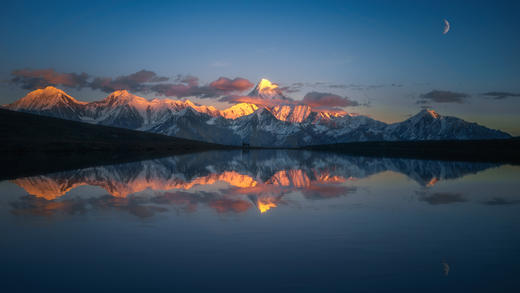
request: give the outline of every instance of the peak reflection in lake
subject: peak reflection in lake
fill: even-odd
[[[1,273],[10,287],[29,291],[31,287],[53,291],[90,291],[125,288],[140,291],[151,288],[190,291],[318,291],[391,291],[395,289],[400,292],[502,289],[506,291],[519,285],[512,277],[520,272],[519,237],[515,231],[520,222],[519,167],[499,164],[361,157],[318,152],[254,150],[248,152],[236,151],[216,151],[114,165],[94,167],[16,179],[0,182],[0,226],[7,236],[1,242],[3,248]],[[450,259],[450,276],[438,264]],[[59,283],[48,282],[56,273],[62,277]],[[97,280],[78,288],[77,284],[93,278]],[[478,279],[472,277],[484,271],[486,278]]]

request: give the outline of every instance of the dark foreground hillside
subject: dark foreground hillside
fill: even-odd
[[[485,161],[511,163],[520,164],[520,137],[508,139],[476,140],[458,140],[416,141],[360,142],[310,146],[303,148],[309,150],[339,152],[351,155],[391,157],[401,157],[446,160],[475,161]]]
[[[137,160],[169,155],[215,149],[225,149],[230,147],[183,139],[156,134],[113,127],[95,125],[43,116],[0,109],[0,178],[30,175],[38,173],[49,172],[94,165],[107,164],[131,160]]]
[[[188,151],[219,148],[224,146],[145,132],[78,122],[31,114],[0,109],[0,131],[2,135],[0,139],[0,151],[84,151],[97,150],[140,151],[162,150],[181,151]]]

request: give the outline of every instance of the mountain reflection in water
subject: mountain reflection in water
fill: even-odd
[[[186,211],[195,211],[198,205],[206,205],[220,213],[232,212],[239,213],[255,207],[262,213],[287,203],[286,196],[294,192],[301,194],[305,198],[314,200],[345,196],[356,191],[355,181],[379,173],[390,171],[403,174],[425,188],[431,187],[440,181],[457,178],[499,165],[488,163],[475,163],[360,157],[314,152],[265,150],[248,152],[234,151],[207,152],[194,155],[186,155],[115,165],[95,167],[16,179],[11,181],[21,187],[29,194],[18,201],[11,203],[15,214],[52,214],[59,211],[69,213],[86,212],[89,207],[122,209],[143,217],[168,210],[165,206],[172,205]],[[76,188],[85,185],[102,187],[109,195],[91,198],[67,198],[67,193]],[[444,200],[463,201],[459,195],[434,195],[425,196],[424,201],[435,204]],[[128,196],[147,190],[152,191],[153,195],[146,197]]]

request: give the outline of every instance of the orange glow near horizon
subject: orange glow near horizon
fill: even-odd
[[[129,182],[110,181],[101,179],[87,179],[74,182],[62,181],[45,176],[39,176],[20,178],[12,181],[31,195],[48,200],[53,200],[63,196],[71,190],[77,187],[87,185],[94,186],[98,186],[104,189],[113,197],[124,198],[131,194],[137,193],[147,189],[159,191],[174,190],[174,189],[189,190],[197,186],[211,185],[220,182],[224,182],[238,189],[233,192],[236,194],[275,192],[281,188],[287,188],[306,189],[318,184],[333,184],[342,183],[355,178],[346,178],[336,175],[332,175],[326,171],[313,171],[312,175],[317,179],[311,180],[308,174],[304,170],[298,169],[291,169],[289,170],[282,170],[277,172],[263,183],[250,176],[234,171],[226,171],[219,173],[214,173],[204,176],[196,177],[189,181],[178,179],[163,180],[143,177],[139,177]],[[433,184],[438,180],[434,178],[429,184]]]
[[[234,171],[223,171],[219,173],[212,173],[187,180],[179,178],[169,177],[162,178],[148,177],[142,174],[130,180],[114,179],[119,177],[104,177],[88,176],[88,172],[83,176],[65,178],[46,176],[36,176],[17,179],[10,181],[21,187],[28,193],[51,204],[74,188],[85,185],[101,187],[112,196],[111,200],[117,205],[128,204],[131,200],[128,196],[145,190],[155,191],[152,195],[159,202],[176,206],[186,211],[194,212],[199,204],[205,205],[220,213],[237,213],[244,212],[256,206],[261,215],[283,203],[283,197],[294,192],[300,193],[304,198],[313,199],[318,198],[322,199],[333,198],[346,195],[356,188],[343,185],[346,181],[356,180],[356,178],[348,178],[332,174],[333,170],[321,169],[304,170],[300,168],[276,171],[271,177],[264,180]],[[230,187],[226,188],[218,187],[209,197],[203,193],[185,191],[200,186],[210,186],[219,182],[225,183]],[[39,202],[49,208],[52,206]]]
[[[296,191],[301,192],[304,197],[315,197],[316,192],[323,193],[325,199],[340,196],[348,193],[344,186],[337,185],[353,179],[330,174],[329,170],[310,170],[310,172],[300,169],[279,170],[265,181],[261,181],[251,176],[234,171],[224,171],[220,173],[214,173],[194,178],[188,181],[177,178],[169,178],[165,179],[140,176],[128,181],[88,176],[76,178],[69,180],[44,176],[29,177],[11,180],[16,184],[35,197],[44,199],[50,203],[63,196],[74,188],[85,185],[96,186],[103,188],[112,196],[114,200],[126,202],[130,200],[126,196],[146,190],[161,191],[167,191],[163,195],[159,195],[163,201],[180,206],[187,211],[194,211],[199,202],[205,204],[220,213],[235,212],[245,212],[255,205],[262,215],[270,210],[279,206],[284,195]],[[230,188],[221,190],[215,194],[214,198],[201,197],[196,193],[189,193],[182,191],[191,189],[197,186],[213,185],[219,182],[226,182]]]
[[[167,181],[155,180],[141,177],[129,182],[110,182],[102,180],[87,180],[70,184],[64,183],[45,176],[41,176],[29,177],[12,180],[12,182],[24,189],[28,193],[34,196],[48,200],[54,200],[64,195],[74,188],[85,185],[98,186],[106,190],[110,195],[120,198],[124,198],[130,194],[138,193],[147,189],[154,190],[166,190],[179,189],[188,190],[200,185],[211,185],[220,181],[228,183],[230,186],[242,188],[254,187],[259,183],[248,175],[244,175],[234,171],[226,171],[219,174],[212,174],[195,178],[188,182],[176,179]]]

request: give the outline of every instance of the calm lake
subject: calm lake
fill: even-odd
[[[94,292],[119,290],[142,292],[270,292],[520,292],[520,167],[504,164],[359,157],[329,153],[298,151],[251,151],[206,152],[114,165],[100,166],[0,181],[0,264],[0,278],[4,292]]]

